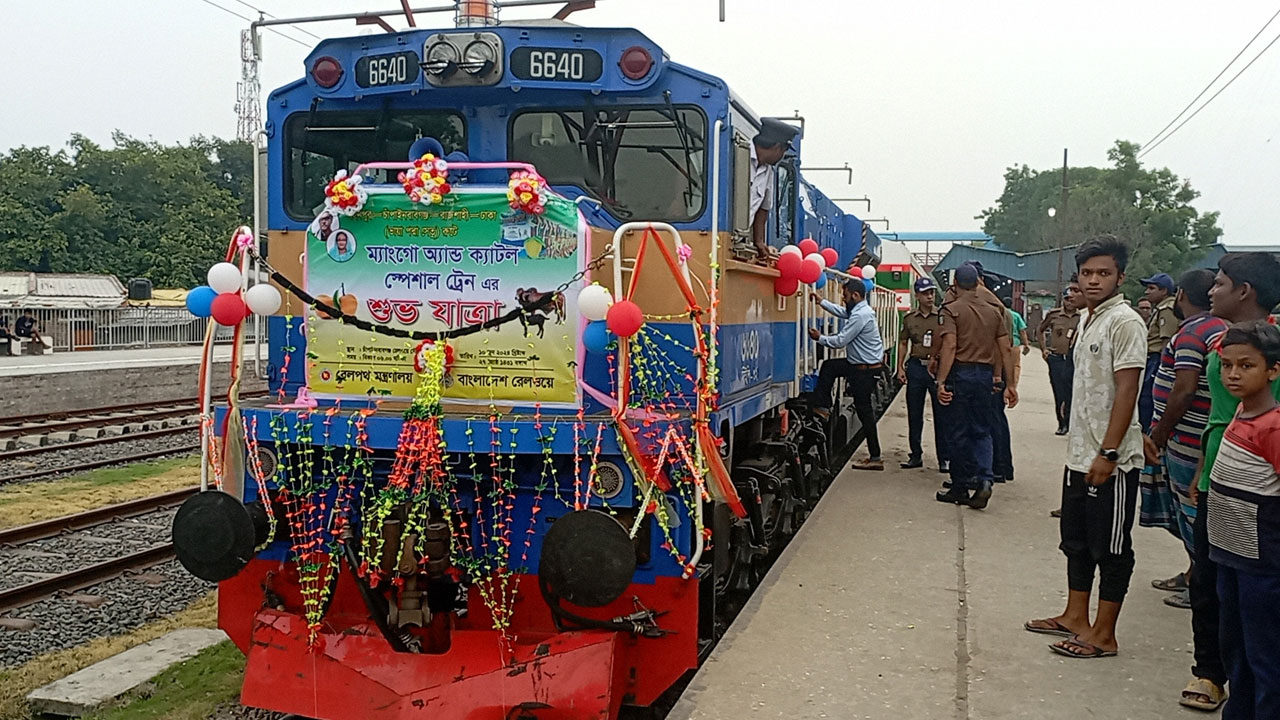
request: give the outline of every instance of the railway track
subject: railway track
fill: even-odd
[[[0,419],[0,440],[29,436],[38,436],[56,432],[64,432],[115,425],[142,423],[189,416],[200,412],[200,406],[195,400],[183,400],[109,406],[73,413],[57,413],[22,416]],[[264,392],[242,394],[242,399],[251,399],[268,395]]]
[[[24,606],[59,593],[79,590],[174,558],[174,549],[171,542],[164,542],[132,552],[79,567],[66,572],[47,575],[32,582],[0,590],[0,612]],[[148,497],[0,531],[0,545],[11,550],[26,544],[71,533],[81,532],[176,506],[196,492],[197,487]]]

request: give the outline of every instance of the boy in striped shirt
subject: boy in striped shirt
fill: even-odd
[[[1224,434],[1210,473],[1207,525],[1211,559],[1218,565],[1218,594],[1220,605],[1220,637],[1231,690],[1223,718],[1280,718],[1280,469],[1280,404],[1272,394],[1272,384],[1280,374],[1280,331],[1263,320],[1236,325],[1224,333],[1219,345],[1222,384],[1241,404]]]

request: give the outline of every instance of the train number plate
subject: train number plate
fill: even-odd
[[[603,59],[597,51],[586,49],[569,49],[521,47],[513,50],[510,61],[512,75],[520,79],[527,80],[558,82],[594,82],[600,79],[603,72]]]
[[[417,81],[420,72],[419,59],[416,52],[405,51],[396,53],[361,57],[357,62],[355,71],[357,85],[365,88],[407,84]]]

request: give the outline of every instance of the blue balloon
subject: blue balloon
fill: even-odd
[[[864,279],[864,286],[868,295],[872,293],[875,283],[873,279]]]
[[[589,322],[583,332],[583,345],[591,354],[604,354],[614,339],[613,335],[608,331],[606,320]]]
[[[199,286],[188,292],[185,302],[187,308],[191,313],[197,317],[206,318],[211,316],[211,305],[213,301],[217,296],[217,292],[208,286]]]
[[[819,275],[814,284],[815,289],[820,289],[824,288],[827,283],[827,274],[824,272]]]

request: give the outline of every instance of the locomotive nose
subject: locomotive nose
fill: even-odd
[[[186,499],[173,520],[172,537],[177,558],[184,568],[193,575],[207,581],[218,582],[231,578],[247,565],[254,555],[254,548],[268,538],[268,525],[261,507],[256,508],[261,518],[255,519],[254,508],[246,505],[227,493],[213,490],[203,492]]]

